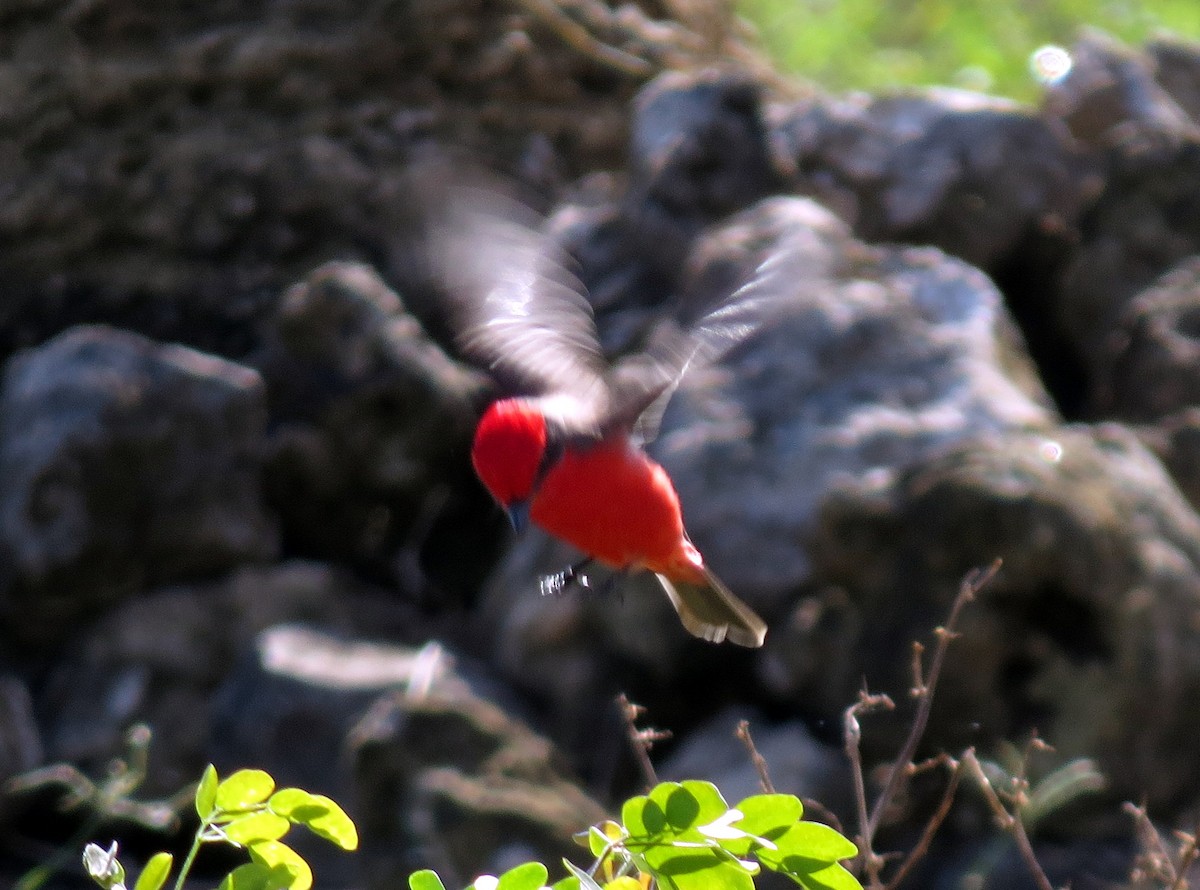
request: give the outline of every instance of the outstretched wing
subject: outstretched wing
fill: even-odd
[[[685,329],[672,321],[665,321],[656,329],[645,350],[622,360],[611,373],[607,426],[628,428],[644,443],[656,438],[667,403],[687,370],[712,363],[755,331],[795,294],[799,279],[787,245],[778,245],[744,283]]]
[[[457,188],[450,193],[432,225],[430,242],[440,277],[449,292],[459,348],[467,357],[491,370],[503,387],[515,393],[544,397],[547,415],[554,414],[568,432],[582,434],[598,430],[607,411],[609,366],[601,350],[589,302],[578,279],[568,271],[569,258],[553,240],[539,231],[536,215],[522,205],[485,189]]]

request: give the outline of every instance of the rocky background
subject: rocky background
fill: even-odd
[[[591,0],[424,0],[351,4],[341,0],[11,0],[0,8],[0,882],[5,885],[83,830],[136,856],[190,837],[188,787],[211,760],[224,772],[248,765],[345,802],[364,836],[357,856],[310,849],[320,888],[395,888],[414,867],[436,867],[451,885],[524,859],[571,854],[570,836],[641,785],[613,697],[624,691],[675,737],[654,751],[662,778],[714,778],[732,801],[756,789],[756,774],[732,730],[748,718],[779,790],[820,799],[854,831],[840,716],[864,686],[896,697],[896,713],[863,720],[868,769],[890,762],[912,718],[910,641],[931,639],[966,571],[1003,558],[1003,570],[962,616],[921,751],[997,755],[1037,733],[1054,747],[1039,770],[1092,757],[1107,783],[1039,821],[1034,844],[1053,881],[1078,888],[1124,886],[1138,845],[1121,801],[1143,802],[1161,829],[1193,826],[1200,799],[1200,64],[1200,47],[1166,39],[1135,50],[1087,32],[1072,49],[1075,66],[1032,107],[953,90],[839,98],[773,75],[717,0],[610,6]],[[578,260],[609,348],[627,349],[655,323],[732,288],[784,239],[806,258],[784,315],[680,389],[653,450],[676,479],[692,536],[724,579],[770,621],[762,651],[710,646],[685,636],[664,599],[640,591],[539,598],[536,579],[572,556],[536,534],[516,543],[471,474],[467,452],[474,421],[494,389],[453,353],[434,291],[414,264],[413,166],[449,152],[508,176]],[[972,792],[963,790],[917,883],[1019,887],[1028,879]],[[105,801],[112,760],[145,750],[138,724],[151,728],[145,779],[131,804]],[[931,810],[917,788],[890,813],[881,844],[906,847]]]

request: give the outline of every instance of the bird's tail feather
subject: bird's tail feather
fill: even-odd
[[[714,643],[726,640],[741,646],[756,648],[763,644],[767,629],[765,622],[748,606],[739,599],[714,575],[706,569],[702,569],[704,576],[702,580],[692,581],[668,577],[660,572],[656,575],[686,630],[693,635]]]

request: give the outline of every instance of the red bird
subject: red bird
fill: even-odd
[[[655,574],[688,632],[711,642],[729,641],[749,648],[763,645],[767,625],[714,576],[685,532],[678,495],[666,471],[634,441],[651,432],[686,366],[739,338],[752,326],[746,310],[762,296],[753,282],[690,329],[661,336],[647,351],[610,366],[603,355],[588,302],[555,243],[522,217],[522,210],[491,196],[475,195],[468,201],[454,202],[436,238],[437,260],[458,314],[459,346],[469,357],[489,367],[501,382],[526,395],[496,401],[482,416],[473,441],[472,462],[482,482],[519,530],[527,518],[595,561],[621,571],[647,570]],[[577,570],[569,568],[552,587],[561,587]]]

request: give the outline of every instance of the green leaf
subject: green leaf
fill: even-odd
[[[284,890],[291,885],[292,874],[286,867],[280,866],[272,868],[257,862],[251,862],[238,867],[223,879],[217,890]]]
[[[763,866],[796,878],[820,870],[837,861],[855,856],[858,851],[855,845],[832,828],[816,822],[798,822],[783,833],[772,839],[776,846],[774,850],[763,847],[756,848],[753,853]]]
[[[550,885],[550,890],[581,890],[581,884],[579,879],[573,875],[569,875]]]
[[[356,828],[353,822],[341,807],[330,798],[320,795],[313,795],[314,806],[321,811],[304,820],[303,824],[314,833],[348,851],[357,849],[359,841]]]
[[[303,824],[315,814],[312,808],[317,807],[314,795],[299,788],[289,787],[275,792],[268,800],[268,805],[272,811],[296,824]]]
[[[173,857],[170,853],[160,852],[151,857],[141,872],[135,885],[135,890],[160,890],[169,875],[173,862]]]
[[[666,819],[661,807],[656,803],[652,803],[648,796],[636,796],[627,800],[622,808],[622,822],[626,830],[631,837],[647,837],[659,834],[666,825]]]
[[[587,844],[592,855],[598,858],[611,848],[613,844],[624,837],[624,832],[620,825],[610,820],[606,820],[598,825],[590,828],[586,836]]]
[[[858,880],[846,869],[838,863],[832,863],[811,872],[792,876],[795,881],[808,890],[864,890]]]
[[[540,862],[529,862],[517,866],[500,875],[496,890],[538,890],[545,885],[548,874],[546,867]]]
[[[223,832],[229,841],[242,847],[258,841],[280,839],[290,830],[291,824],[288,820],[272,812],[260,811],[236,819],[223,826]]]
[[[630,798],[622,808],[622,820],[630,838],[647,838],[660,835],[677,838],[694,835],[691,839],[702,840],[695,830],[698,826],[710,823],[726,812],[728,807],[714,784],[698,781],[688,781],[683,783],[661,783],[653,789],[648,796]]]
[[[670,826],[671,833],[679,835],[716,819],[727,811],[728,807],[714,784],[700,781],[689,781],[682,783],[661,783],[649,793],[649,804],[655,804],[661,812],[666,826]],[[650,814],[650,828],[657,824],[657,812],[647,809]]]
[[[802,802],[793,795],[779,794],[749,796],[735,807],[744,816],[735,826],[753,837],[721,841],[721,847],[742,858],[758,845],[755,838],[763,838],[773,842],[799,821],[803,811]]]
[[[568,860],[563,859],[563,863],[572,877],[578,882],[579,890],[602,890],[599,884],[586,872]]]
[[[236,772],[217,786],[215,800],[216,809],[229,813],[251,809],[265,802],[274,790],[274,780],[266,771],[251,769],[244,769]]]
[[[705,781],[688,780],[681,783],[681,792],[673,792],[668,799],[667,815],[672,824],[682,826],[682,822],[676,821],[674,808],[683,794],[692,800],[687,804],[689,820],[685,826],[689,828],[707,824],[717,819],[730,808],[715,785]],[[692,806],[696,807],[695,813],[690,810]],[[680,818],[685,814],[679,812]]]
[[[660,885],[677,890],[754,890],[753,878],[746,869],[712,849],[659,846],[647,850],[643,855],[649,869]]]
[[[284,868],[290,875],[289,883],[282,885],[290,890],[310,890],[312,883],[312,874],[307,862],[288,846],[277,840],[269,840],[249,844],[247,848],[253,860],[273,869]]]
[[[195,806],[197,813],[202,821],[207,821],[214,811],[218,784],[218,775],[215,766],[209,764],[206,768],[197,787],[195,798]]]
[[[764,794],[749,797],[737,804],[736,808],[743,813],[743,818],[737,825],[748,833],[759,836],[769,836],[772,832],[780,833],[799,821],[803,812],[802,802],[796,796],[785,794]]]
[[[1094,761],[1086,758],[1077,758],[1060,767],[1039,780],[1029,792],[1028,801],[1022,809],[1022,817],[1030,830],[1039,820],[1084,794],[1104,790],[1106,783],[1103,774],[1099,772]]]
[[[426,869],[417,871],[409,875],[408,882],[410,890],[445,890],[444,885],[437,873],[431,870]]]
[[[357,830],[353,822],[341,807],[329,797],[312,794],[297,788],[284,788],[270,797],[268,804],[271,810],[291,822],[305,826],[319,836],[346,850],[357,850],[358,842]]]

